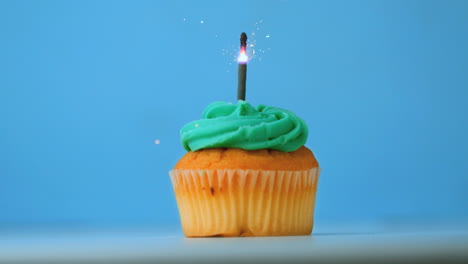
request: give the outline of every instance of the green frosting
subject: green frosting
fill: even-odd
[[[295,151],[300,147],[305,144],[308,134],[308,129],[304,121],[291,112],[283,109],[262,105],[255,107],[244,101],[239,100],[237,104],[233,104],[224,102],[216,102],[209,105],[203,113],[202,119],[190,122],[181,129],[181,141],[184,148],[188,151],[194,151],[209,148],[239,148],[247,150],[272,149],[287,152]]]

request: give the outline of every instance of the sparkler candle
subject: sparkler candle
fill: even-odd
[[[246,53],[246,48],[247,36],[245,32],[243,32],[240,37],[240,51],[238,59],[238,100],[242,100],[245,101],[246,89],[246,79],[247,65],[248,57]]]

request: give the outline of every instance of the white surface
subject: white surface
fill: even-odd
[[[454,226],[446,225],[437,227],[420,226],[406,227],[379,228],[368,226],[344,226],[316,228],[314,235],[301,237],[228,238],[200,238],[190,239],[184,238],[180,232],[167,232],[143,230],[135,231],[83,231],[13,232],[0,232],[0,263],[168,263],[235,263],[258,262],[281,263],[393,263],[468,263],[468,226]]]

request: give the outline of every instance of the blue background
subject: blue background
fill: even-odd
[[[179,130],[185,123],[199,118],[204,107],[214,101],[236,101],[237,69],[232,53],[236,50],[240,33],[246,30],[252,42],[255,33],[257,57],[250,62],[248,71],[247,100],[256,105],[260,103],[289,109],[304,119],[311,129],[307,145],[313,150],[323,169],[319,185],[315,223],[359,221],[447,221],[468,220],[468,1],[462,1],[77,1],[0,1],[0,227],[6,228],[30,226],[159,226],[178,222],[178,215],[168,171],[185,152],[179,142]]]

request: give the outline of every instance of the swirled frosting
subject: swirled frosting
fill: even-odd
[[[308,129],[304,121],[291,112],[283,109],[262,105],[255,107],[244,101],[239,100],[237,104],[233,104],[224,102],[215,102],[211,104],[204,110],[202,119],[190,122],[181,129],[181,141],[184,148],[188,151],[194,151],[209,148],[238,148],[247,150],[272,149],[287,152],[295,151],[300,147],[305,144],[308,134]]]

